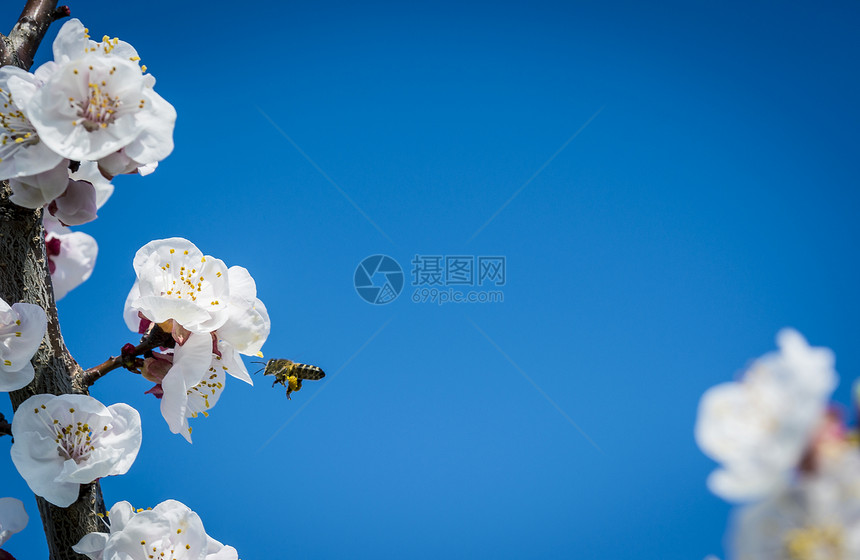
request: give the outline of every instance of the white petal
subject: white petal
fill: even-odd
[[[234,547],[226,546],[211,537],[208,537],[207,548],[205,560],[238,560],[238,553]]]
[[[91,161],[85,161],[80,163],[78,171],[69,175],[73,180],[83,180],[92,184],[96,192],[96,204],[97,208],[101,208],[114,192],[114,185],[109,182],[102,174],[99,169],[99,164]]]
[[[138,282],[136,281],[129,293],[125,302],[123,313],[124,320],[128,328],[133,332],[139,333],[141,320],[136,308],[132,307],[132,303],[140,297],[140,292]]]
[[[219,341],[219,349],[222,354],[221,363],[221,367],[230,375],[251,385],[254,384],[237,350],[231,346],[227,341]]]
[[[241,298],[250,303],[256,299],[257,291],[255,282],[247,269],[240,266],[231,266],[228,271],[228,275],[230,286],[230,291],[231,297]]]
[[[89,182],[69,179],[64,193],[55,199],[49,207],[51,213],[63,223],[70,226],[83,224],[95,220],[97,216],[96,193],[94,186]]]
[[[84,27],[80,20],[76,18],[72,18],[65,22],[58,32],[53,44],[53,58],[58,63],[66,62],[70,60],[82,57],[86,53],[85,49],[89,47],[91,42],[88,37]]]
[[[126,501],[119,501],[109,510],[110,528],[110,532],[116,532],[122,530],[128,522],[136,513],[134,509],[130,503]]]
[[[104,549],[108,541],[109,533],[93,532],[82,537],[80,541],[71,548],[76,552],[85,555],[92,560],[102,560]],[[111,518],[111,524],[113,524],[113,518]]]
[[[191,443],[190,431],[187,423],[188,411],[188,391],[202,380],[207,373],[212,359],[212,340],[210,335],[202,334],[192,334],[182,346],[177,345],[174,350],[174,356],[173,365],[162,382],[163,396],[161,400],[161,412],[166,421],[172,433],[179,433]]]
[[[14,372],[4,371],[0,370],[0,391],[8,392],[23,388],[31,383],[35,376],[35,370],[32,363],[28,362],[19,370]]]
[[[33,209],[42,207],[64,193],[68,185],[68,160],[60,158],[58,164],[52,168],[34,175],[22,176],[10,179],[9,182],[12,193],[9,200],[20,206]]]
[[[26,527],[29,518],[26,512],[22,501],[11,497],[0,498],[0,547],[8,540],[10,536],[21,531]]]
[[[89,278],[94,268],[98,251],[98,247],[94,238],[82,232],[72,232],[55,236],[60,239],[61,246],[59,255],[49,257],[54,262],[55,268],[51,276],[56,301],[60,300],[70,291],[78,286]],[[51,239],[55,234],[48,234],[47,239]]]
[[[12,313],[3,314],[10,319],[8,323],[0,324],[0,380],[4,379],[4,372],[16,372],[30,365],[30,361],[44,338],[47,324],[47,318],[44,310],[38,305],[26,303],[16,303],[11,306]],[[0,381],[0,388],[5,385],[6,381]]]
[[[149,164],[160,161],[168,156],[173,151],[173,134],[176,118],[176,112],[173,106],[151,89],[147,88],[143,92],[143,97],[146,102],[143,109],[136,114],[137,124],[141,131],[139,135],[125,147],[126,154],[132,159],[143,164]]]
[[[110,176],[114,176],[122,174],[127,174],[136,172],[140,164],[128,157],[124,149],[108,155],[98,161],[97,165],[101,172]]]
[[[231,305],[229,309],[229,319],[217,332],[219,339],[225,340],[242,353],[246,355],[253,355],[260,351],[269,334],[271,325],[267,310],[261,301],[257,298],[250,306],[242,300],[231,299]]]

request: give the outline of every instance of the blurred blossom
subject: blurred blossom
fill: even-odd
[[[741,508],[734,518],[734,532],[732,544],[735,553],[732,557],[738,560],[828,560],[860,558],[860,452],[852,447],[837,455],[826,457],[815,471],[802,473],[795,484],[784,488],[763,501]]]
[[[711,491],[727,500],[740,501],[758,499],[781,490],[790,480],[809,447],[816,430],[823,420],[829,398],[837,383],[833,354],[828,348],[811,348],[799,333],[785,328],[776,335],[779,351],[770,353],[756,360],[739,381],[721,384],[706,391],[700,402],[695,432],[696,440],[703,452],[722,465],[708,477],[708,485]]]

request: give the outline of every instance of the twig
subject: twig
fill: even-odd
[[[69,16],[71,12],[68,6],[57,7],[57,0],[28,0],[16,24],[8,36],[0,36],[0,65],[14,65],[27,70],[32,66],[35,53],[48,29],[53,21]]]
[[[152,324],[151,328],[145,334],[138,345],[127,344],[123,347],[119,356],[112,357],[99,365],[84,371],[81,376],[81,380],[86,387],[90,387],[99,379],[111,371],[121,367],[140,374],[140,361],[137,357],[159,347],[172,345],[173,340],[171,334],[164,332],[157,324]]]
[[[11,429],[11,425],[5,419],[4,415],[0,412],[0,436],[7,435],[12,435]]]

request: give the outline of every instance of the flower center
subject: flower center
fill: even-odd
[[[143,548],[146,558],[160,560],[177,560],[187,557],[187,550],[191,549],[191,545],[178,542],[170,542],[181,539],[182,529],[177,529],[176,534],[181,537],[172,538],[168,537],[163,539],[161,543],[154,543],[141,540],[140,544]]]
[[[0,89],[0,102],[3,106],[0,112],[0,145],[5,146],[9,144],[17,145],[21,144],[26,145],[30,145],[38,143],[39,139],[33,126],[21,110],[14,103],[11,93],[1,88]]]
[[[790,560],[812,560],[823,558],[838,560],[844,557],[842,528],[836,526],[812,526],[788,530],[783,538],[785,557]]]
[[[88,84],[88,94],[86,98],[77,102],[72,98],[68,99],[73,107],[77,107],[77,115],[81,120],[74,123],[81,124],[87,131],[91,132],[100,128],[105,128],[114,121],[122,104],[121,100],[117,97],[111,96],[107,89],[107,82],[103,80],[99,83],[91,80]]]
[[[39,408],[35,408],[34,412],[42,417],[42,422],[54,436],[59,456],[67,460],[72,459],[77,465],[86,461],[99,443],[101,433],[95,430],[87,422],[77,421],[73,415],[71,421],[63,421],[51,417],[51,413],[46,408],[43,404]],[[74,415],[75,408],[70,408],[69,412]],[[104,426],[102,431],[107,431],[109,426]]]
[[[170,262],[166,262],[160,267],[164,275],[164,285],[169,288],[161,294],[178,299],[189,299],[195,302],[202,291],[211,292],[211,285],[201,274],[203,270],[199,271],[189,263],[188,267],[175,261],[172,268]],[[216,305],[220,302],[213,300],[211,305]],[[201,259],[201,263],[205,263],[205,257]],[[220,271],[215,274],[220,277]]]

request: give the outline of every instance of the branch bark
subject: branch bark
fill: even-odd
[[[58,394],[78,393],[87,395],[87,387],[81,383],[81,369],[66,348],[60,330],[45,248],[41,209],[31,210],[17,206],[8,199],[12,191],[4,180],[0,186],[0,296],[9,303],[20,302],[34,303],[44,308],[48,318],[47,335],[33,359],[35,374],[33,382],[25,388],[10,393],[13,410],[32,395],[45,393]],[[71,546],[87,533],[102,530],[101,521],[97,514],[105,511],[100,487],[97,483],[82,486],[78,500],[68,508],[55,507],[37,496],[37,502],[45,531],[51,560],[77,560],[87,558],[72,552]],[[29,71],[36,51],[51,23],[60,17],[69,15],[68,7],[56,9],[57,0],[28,0],[18,21],[8,36],[0,36],[0,65],[12,64]]]
[[[16,24],[8,36],[4,37],[0,46],[0,65],[14,65],[27,70],[31,67],[36,52],[51,23],[55,20],[70,16],[70,10],[68,6],[57,7],[57,0],[28,0]]]
[[[151,324],[150,328],[137,346],[130,344],[124,346],[120,355],[109,359],[97,366],[88,369],[81,374],[81,385],[88,388],[109,372],[122,367],[140,374],[139,368],[143,361],[136,358],[162,346],[172,346],[174,341],[170,333],[166,333],[156,324]]]

